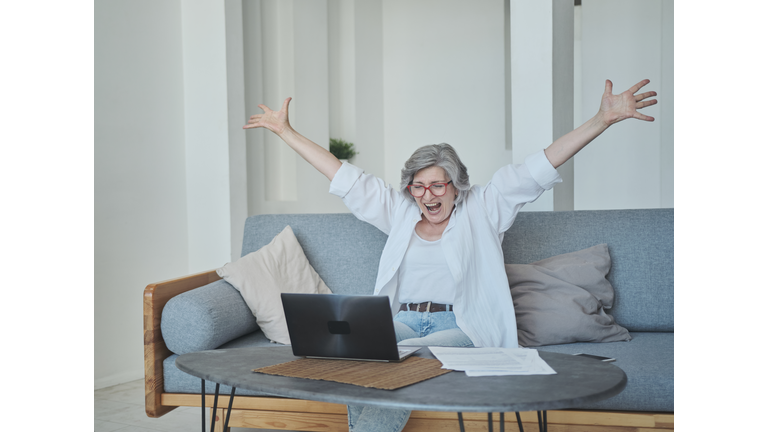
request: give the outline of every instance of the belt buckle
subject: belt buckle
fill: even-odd
[[[425,312],[431,312],[431,301],[429,301],[428,303],[427,301],[427,305],[425,309]]]

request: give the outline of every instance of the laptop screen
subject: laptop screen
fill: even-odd
[[[387,296],[361,296],[326,294],[283,294],[281,296],[294,356],[303,356],[379,360],[399,360],[399,355],[389,301]]]

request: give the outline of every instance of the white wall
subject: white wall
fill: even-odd
[[[504,164],[512,162],[512,153],[505,149],[505,129],[504,26],[503,3],[498,1],[467,2],[463,1],[423,1],[392,0],[383,2],[384,71],[384,105],[386,182],[399,186],[401,166],[419,146],[445,142],[454,146],[467,167],[472,183],[484,183],[490,180],[493,171]]]
[[[188,273],[188,262],[184,114],[181,14],[180,1],[100,1],[95,3],[95,83],[95,158],[94,162],[95,204],[94,364],[95,387],[99,388],[143,377],[142,291],[147,284]]]
[[[612,79],[615,94],[621,92],[647,77],[652,82],[640,91],[657,90],[659,104],[641,111],[657,119],[652,123],[637,121],[625,121],[609,129],[575,157],[575,209],[608,209],[674,207],[673,160],[674,89],[673,84],[673,2],[660,0],[634,1],[584,0],[582,4],[581,109],[583,122],[596,113],[606,79]]]

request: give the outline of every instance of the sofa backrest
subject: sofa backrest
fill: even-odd
[[[616,291],[614,306],[610,311],[618,323],[631,331],[674,331],[673,298],[674,285],[673,240],[674,213],[672,209],[648,209],[644,210],[573,211],[567,212],[521,212],[510,230],[506,234],[502,245],[506,263],[530,263],[552,256],[582,249],[603,243],[608,243],[612,261],[612,268],[608,276]],[[292,228],[310,263],[333,292],[339,294],[371,294],[374,288],[378,264],[387,236],[374,227],[355,218],[351,213],[338,214],[300,214],[258,215],[249,217],[245,225],[242,255],[256,251],[268,243],[288,225]]]

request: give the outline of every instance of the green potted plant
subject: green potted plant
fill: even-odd
[[[338,159],[342,161],[348,161],[358,153],[354,148],[354,144],[340,139],[335,139],[331,138],[330,140],[329,151]]]

